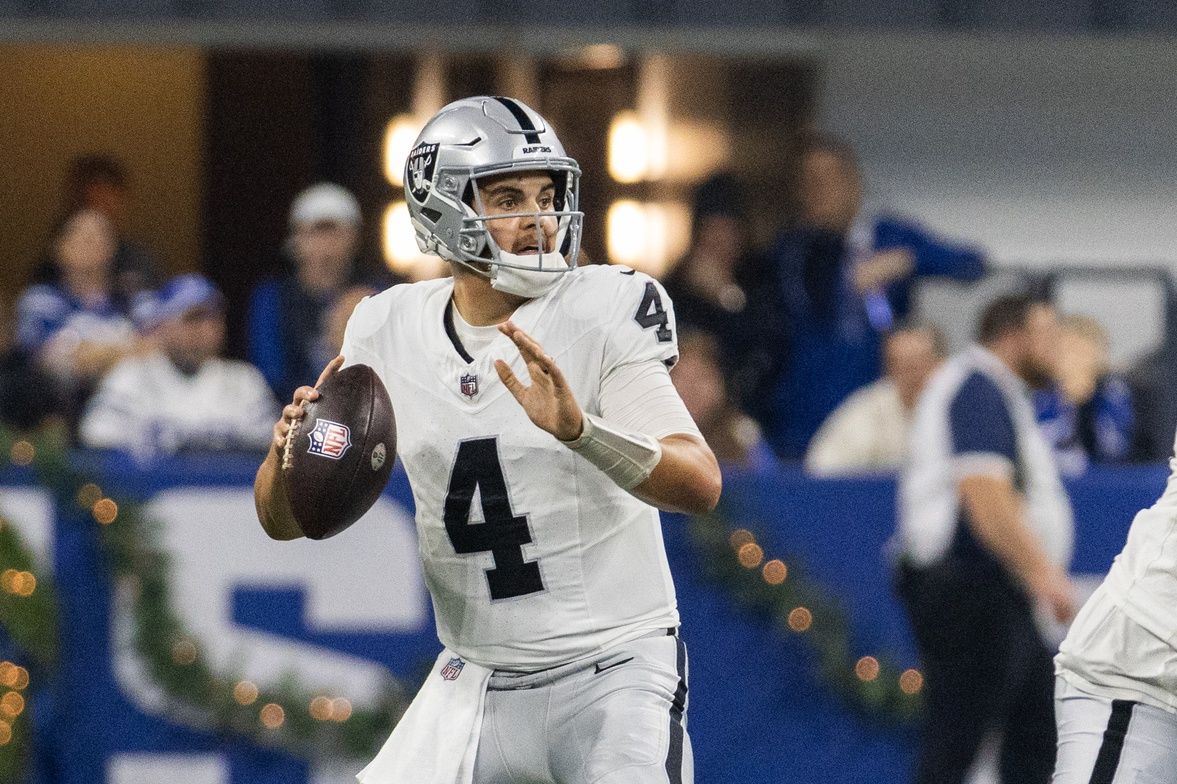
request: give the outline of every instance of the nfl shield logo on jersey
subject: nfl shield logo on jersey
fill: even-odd
[[[465,662],[461,659],[456,657],[450,659],[448,663],[441,669],[440,673],[443,679],[449,681],[456,680],[462,672]]]
[[[462,394],[470,398],[474,398],[479,393],[478,376],[475,374],[463,374],[460,378],[460,390]]]
[[[308,453],[335,459],[340,459],[351,445],[350,436],[350,429],[345,425],[327,420],[318,420],[314,429],[308,432],[309,442]]]

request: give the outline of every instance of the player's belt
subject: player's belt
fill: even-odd
[[[677,629],[672,627],[664,630],[660,629],[621,644],[603,655],[596,655],[566,664],[540,670],[525,672],[506,670],[493,670],[487,689],[494,691],[519,690],[543,687],[567,676],[586,670],[595,669],[597,664],[606,660],[616,652],[621,652],[628,645],[639,640],[657,637],[677,636]]]

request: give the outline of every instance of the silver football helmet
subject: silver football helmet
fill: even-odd
[[[444,107],[425,125],[406,161],[404,188],[410,217],[420,249],[465,266],[490,279],[495,287],[529,296],[555,283],[561,273],[576,266],[584,214],[578,210],[580,169],[575,160],[567,156],[557,136],[545,119],[532,109],[511,98],[482,96],[459,100]],[[478,181],[504,173],[542,170],[551,174],[555,185],[554,210],[541,213],[513,213],[492,218],[536,217],[538,254],[517,255],[499,247],[492,238],[480,199]],[[548,249],[540,234],[540,218],[557,221],[554,248]]]

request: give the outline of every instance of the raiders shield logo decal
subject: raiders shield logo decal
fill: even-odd
[[[412,150],[407,159],[405,180],[408,185],[411,195],[419,202],[424,203],[431,189],[437,155],[438,145],[423,142]]]

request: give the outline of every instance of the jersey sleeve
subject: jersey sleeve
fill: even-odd
[[[688,434],[702,439],[702,435],[678,393],[670,377],[668,368],[660,362],[650,359],[640,362],[621,365],[602,379],[600,398],[600,412],[602,417],[627,430],[635,430],[658,439],[675,434]]]
[[[360,364],[365,364],[380,371],[379,361],[372,343],[371,337],[380,324],[378,303],[371,297],[365,297],[357,304],[347,322],[340,352],[344,359],[344,367]]]
[[[662,284],[646,274],[619,267],[607,269],[606,273],[617,277],[609,295],[616,299],[608,309],[610,323],[606,325],[602,374],[607,375],[619,366],[648,361],[658,362],[672,368],[678,358],[677,330],[673,304]]]
[[[952,456],[954,472],[958,478],[973,475],[992,475],[1012,478],[1017,461],[1017,441],[1013,421],[1001,391],[993,381],[978,373],[974,373],[961,385],[949,409],[949,422],[952,441]]]

